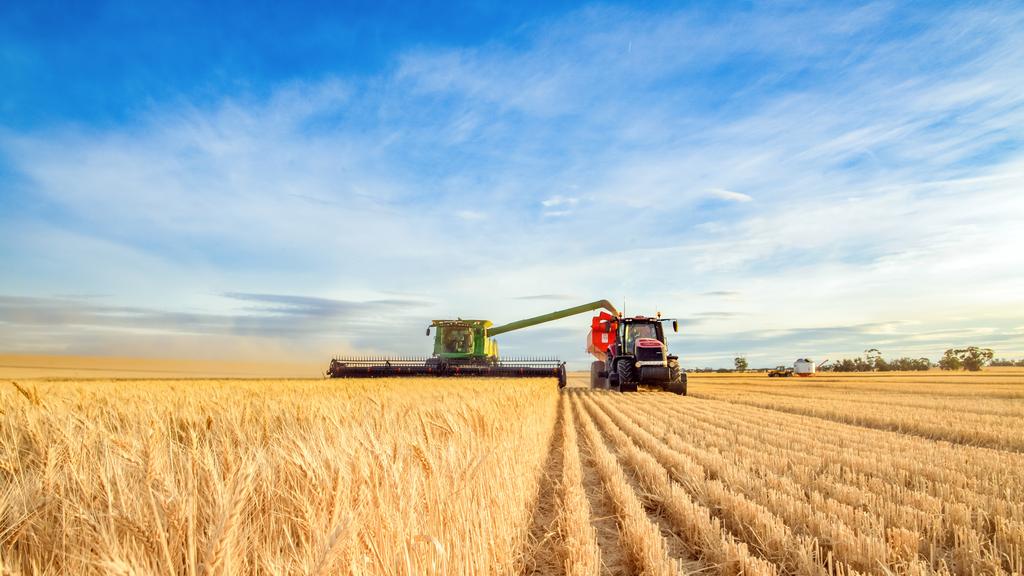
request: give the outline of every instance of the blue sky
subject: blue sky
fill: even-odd
[[[757,365],[773,365],[800,356],[855,355],[872,346],[888,354],[938,357],[947,346],[991,345],[999,355],[1024,355],[1024,194],[1024,10],[1017,3],[844,3],[546,4],[536,6],[364,3],[310,5],[82,3],[79,7],[13,2],[0,5],[0,351],[314,360],[346,351],[417,353],[430,349],[421,329],[431,318],[461,316],[507,321],[599,298],[627,301],[627,313],[663,312],[684,319],[672,344],[688,366],[726,366],[737,351]],[[512,353],[554,353],[582,367],[586,317],[501,337],[502,348]]]

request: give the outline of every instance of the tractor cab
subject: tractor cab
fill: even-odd
[[[657,363],[663,365],[667,362],[667,345],[662,322],[668,320],[642,316],[618,318],[618,333],[616,354],[626,354],[634,356],[638,364]],[[677,326],[676,321],[672,320],[674,326]]]
[[[609,352],[613,355],[628,354],[637,356],[639,349],[668,348],[662,322],[672,322],[673,330],[678,332],[678,320],[644,316],[626,317],[617,317],[603,312],[593,318],[591,332],[588,338],[587,351],[603,360]]]
[[[641,317],[634,318],[623,318],[621,324],[621,342],[624,350],[632,351],[636,348],[637,344],[645,340],[655,340],[660,343],[664,343],[664,335],[661,323],[652,319]]]
[[[492,322],[487,320],[458,320],[434,320],[426,332],[429,337],[432,328],[435,329],[433,356],[438,358],[451,359],[482,359],[493,358],[497,356],[497,342],[487,337],[487,329],[492,326]]]

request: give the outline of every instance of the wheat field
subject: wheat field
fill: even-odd
[[[763,374],[692,375],[688,398],[648,390],[630,394],[571,387],[559,392],[553,381],[501,379],[263,380],[10,380],[0,391],[0,574],[701,574],[737,575],[920,574],[1021,574],[1024,570],[1024,371],[975,374],[820,375],[811,379],[768,380]]]

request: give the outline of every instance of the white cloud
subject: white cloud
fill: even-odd
[[[548,218],[558,218],[568,216],[573,214],[575,208],[580,202],[580,198],[559,195],[555,195],[542,200],[540,203],[544,208],[541,215]]]
[[[471,210],[460,210],[456,212],[456,216],[457,216],[461,219],[469,221],[478,221],[486,219],[487,215],[483,212]]]
[[[708,190],[709,196],[723,201],[732,202],[744,203],[752,201],[752,197],[746,194],[719,188],[713,188]]]
[[[553,218],[567,216],[573,213],[569,210],[547,210],[542,213],[544,217],[551,217]]]
[[[565,206],[569,207],[577,205],[579,202],[579,198],[573,197],[567,197],[559,195],[555,195],[541,201],[541,205],[547,208],[551,208],[561,206]]]

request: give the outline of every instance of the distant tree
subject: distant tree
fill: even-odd
[[[939,361],[939,367],[943,370],[960,370],[963,366],[961,361],[954,349],[947,349],[943,356]]]
[[[857,360],[846,358],[848,359],[843,359],[833,362],[830,366],[830,370],[837,372],[853,372],[858,371]]]
[[[921,358],[915,359],[907,357],[903,357],[888,362],[883,370],[902,371],[926,371],[930,369],[931,365],[931,361],[927,358]]]
[[[739,356],[734,359],[735,370],[739,372],[745,372],[748,368],[748,363],[745,357]]]
[[[970,371],[979,371],[984,366],[992,361],[994,354],[992,350],[988,348],[982,348],[975,346],[969,346],[969,347],[957,349],[947,349],[939,363],[940,368],[947,370],[957,370],[962,369]]]
[[[974,346],[956,351],[960,354],[961,361],[965,369],[969,371],[980,371],[982,367],[988,364],[993,359],[994,353],[992,349],[986,348],[981,348]]]
[[[990,366],[1005,367],[1024,367],[1024,359],[1017,359],[1019,360],[1001,358],[993,360],[989,363]]]
[[[882,356],[881,352],[876,348],[865,350],[865,360],[869,367],[869,371],[887,371],[888,367],[886,362]]]

